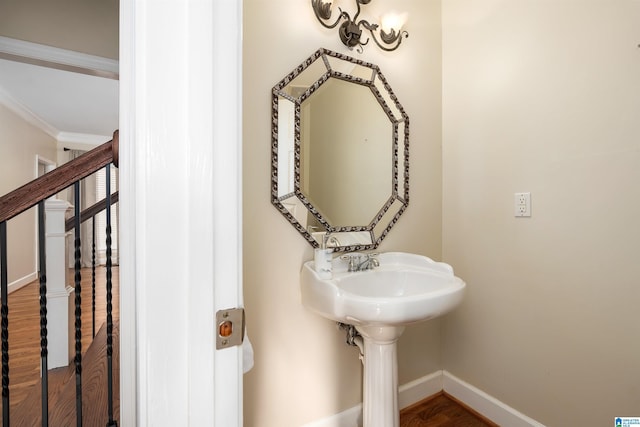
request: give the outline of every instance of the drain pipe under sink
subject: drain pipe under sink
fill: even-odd
[[[336,322],[340,330],[346,330],[346,344],[352,346],[357,346],[359,349],[359,359],[364,366],[364,343],[363,338],[360,333],[356,330],[355,326],[347,324],[340,322]]]

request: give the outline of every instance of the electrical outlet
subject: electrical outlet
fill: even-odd
[[[529,192],[525,193],[515,193],[514,198],[514,215],[517,217],[531,217],[531,196]]]

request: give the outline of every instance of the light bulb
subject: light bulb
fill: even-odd
[[[408,17],[408,13],[399,13],[392,11],[382,16],[381,21],[381,27],[382,31],[388,34],[395,30],[396,33],[400,31],[402,27],[406,22]]]

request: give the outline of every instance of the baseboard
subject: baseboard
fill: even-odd
[[[358,427],[362,426],[362,403],[339,413],[317,421],[306,424],[301,427]]]
[[[441,391],[442,385],[443,371],[437,371],[433,373],[410,382],[399,387],[398,403],[400,408],[403,409]],[[362,424],[362,405],[360,404],[345,411],[317,421],[305,425],[302,427],[360,427]]]
[[[398,401],[398,405],[401,410],[421,401],[428,397],[436,394],[443,390],[443,371],[440,370],[400,386],[399,388]]]
[[[9,294],[18,290],[25,286],[34,281],[38,278],[37,271],[27,275],[19,279],[8,284],[7,291]]]
[[[447,371],[443,371],[443,390],[447,393],[485,417],[499,425],[514,427],[544,427],[544,425],[530,418],[477,388],[456,377]]]
[[[399,387],[399,395],[398,400],[399,408],[403,409],[421,401],[439,392],[444,391],[488,419],[499,425],[514,427],[545,427],[544,425],[530,418],[484,392],[456,377],[449,372],[440,370],[410,382]],[[360,404],[337,414],[305,425],[302,427],[360,427],[362,422],[361,417],[362,405]]]

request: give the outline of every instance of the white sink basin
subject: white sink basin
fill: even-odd
[[[453,274],[453,269],[448,264],[436,262],[424,256],[397,252],[378,254],[379,266],[374,269],[358,272],[348,272],[348,262],[338,257],[332,260],[332,279],[321,279],[315,271],[314,261],[305,262],[301,274],[302,303],[307,308],[329,319],[355,326],[362,338],[362,348],[364,369],[363,382],[363,427],[399,427],[397,360],[397,341],[407,324],[427,320],[444,314],[460,303],[466,284]]]
[[[333,275],[331,279],[320,279],[315,271],[313,261],[305,262],[301,274],[302,303],[306,307],[329,319],[357,326],[361,325],[400,326],[431,319],[444,314],[458,305],[462,298],[465,284],[460,278],[454,276],[452,268],[448,264],[437,262],[420,255],[396,252],[390,252],[377,255],[380,266],[374,269],[360,272],[347,272],[348,262],[337,257],[332,262]]]

